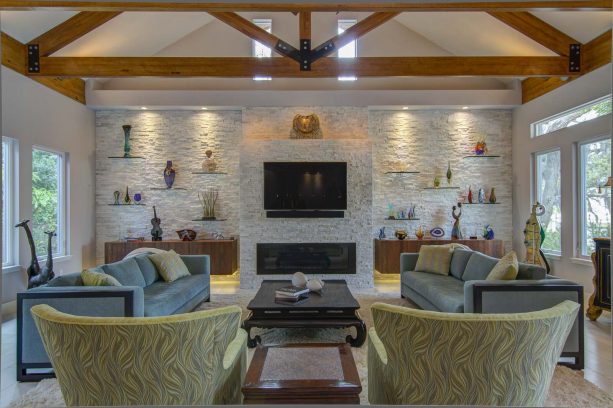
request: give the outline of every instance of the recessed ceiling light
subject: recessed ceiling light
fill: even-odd
[[[140,107],[141,110],[147,110],[148,108],[144,106]]]
[[[402,110],[407,110],[410,108],[408,106],[404,106],[403,105]]]
[[[201,110],[208,110],[208,108],[206,107],[201,107]]]
[[[463,110],[467,110],[470,108],[467,106],[463,106],[462,108]]]
[[[338,81],[355,81],[357,80],[357,76],[339,76],[338,79]]]

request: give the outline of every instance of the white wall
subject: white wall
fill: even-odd
[[[611,119],[610,115],[533,139],[530,138],[530,124],[534,122],[611,93],[611,64],[610,64],[515,109],[513,125],[513,221],[514,227],[513,240],[514,248],[520,255],[525,253],[523,233],[523,227],[530,213],[532,200],[531,194],[532,190],[531,157],[532,153],[559,147],[561,151],[562,174],[562,255],[558,260],[548,256],[551,261],[553,274],[576,281],[584,285],[586,293],[592,293],[593,268],[590,261],[576,259],[576,238],[578,229],[574,214],[577,210],[577,193],[573,186],[577,174],[575,144],[579,142],[611,134]]]
[[[37,145],[68,153],[69,163],[68,181],[69,197],[69,228],[70,245],[68,258],[55,264],[55,274],[75,272],[94,264],[95,260],[94,246],[95,234],[94,199],[95,171],[95,162],[94,113],[86,107],[10,70],[2,67],[2,135],[19,140],[19,212],[17,219],[32,219],[31,190],[32,157],[31,152],[33,145]],[[23,267],[21,271],[3,275],[2,303],[14,300],[16,292],[24,290],[26,286],[25,267],[29,266],[30,258],[29,247],[24,233],[20,230],[19,239],[19,263]]]

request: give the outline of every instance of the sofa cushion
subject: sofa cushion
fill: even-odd
[[[491,257],[481,253],[475,251],[471,256],[467,264],[463,275],[462,276],[462,281],[479,280],[485,280],[490,272],[498,262],[500,260],[497,258]]]
[[[112,276],[120,282],[124,286],[134,286],[145,287],[145,281],[138,264],[134,258],[129,258],[114,263],[102,265],[102,268],[105,273]]]
[[[473,252],[473,251],[469,249],[465,249],[455,248],[452,257],[450,265],[450,274],[458,279],[462,279],[467,264]]]
[[[181,257],[172,249],[167,252],[149,255],[150,260],[154,263],[161,277],[167,282],[172,282],[180,278],[185,277],[190,275],[190,273]]]
[[[518,269],[518,262],[517,257],[515,251],[510,251],[509,253],[502,257],[486,277],[486,280],[513,280],[517,277]]]
[[[48,282],[46,286],[51,287],[56,287],[77,286],[84,286],[82,281],[80,272],[75,272],[68,274],[57,276]]]
[[[92,269],[85,269],[81,272],[81,276],[84,286],[122,286],[120,282],[112,276],[102,272],[99,272],[97,267]]]
[[[547,275],[546,269],[540,266],[532,264],[522,263],[520,262],[518,265],[518,274],[516,279],[520,279],[535,280],[545,279]]]
[[[143,254],[134,257],[134,258],[138,264],[142,274],[145,281],[145,286],[148,286],[160,279],[160,276],[155,265],[153,263],[149,258],[149,254]]]
[[[401,278],[402,284],[407,286],[414,291],[418,293],[443,312],[460,313],[464,311],[464,282],[451,276],[446,276],[413,271],[401,273]]]
[[[144,293],[145,316],[161,316],[170,315],[179,309],[202,291],[207,290],[209,281],[207,275],[190,275],[176,280],[172,282],[167,282],[160,280],[143,289]]]
[[[448,276],[449,272],[451,256],[453,252],[453,248],[445,245],[422,245],[419,250],[419,254],[415,268],[416,271],[438,274]]]

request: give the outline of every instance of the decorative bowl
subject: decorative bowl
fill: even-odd
[[[430,230],[430,232],[431,236],[435,238],[441,238],[445,235],[445,231],[441,228],[440,227],[436,227]]]
[[[195,230],[189,229],[182,229],[176,231],[179,237],[182,241],[192,241],[196,238],[197,234]]]
[[[407,232],[404,230],[400,229],[395,231],[395,237],[399,239],[400,240],[404,240],[407,236]]]

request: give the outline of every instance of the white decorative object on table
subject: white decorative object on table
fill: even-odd
[[[311,279],[307,282],[306,287],[312,292],[320,293],[323,288],[324,284],[324,282],[317,278],[312,278],[314,279]]]
[[[307,277],[301,272],[297,272],[293,274],[292,279],[292,285],[299,288],[303,288],[306,287],[307,283]]]

